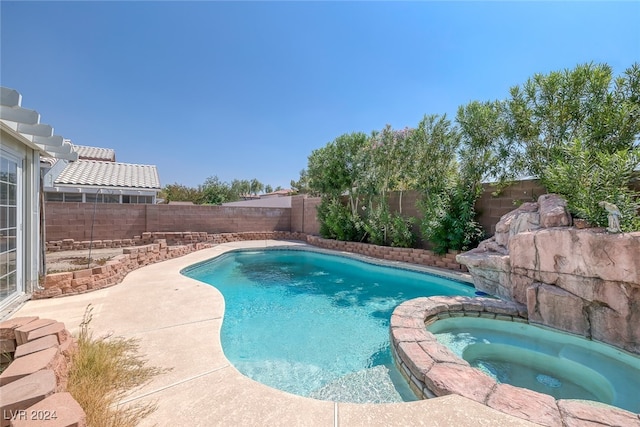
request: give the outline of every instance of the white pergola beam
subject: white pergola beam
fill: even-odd
[[[65,139],[61,136],[55,135],[52,127],[48,125],[40,123],[40,116],[37,111],[25,109],[21,107],[22,97],[20,93],[16,90],[4,87],[0,87],[0,120],[3,126],[7,126],[36,147],[41,150],[43,154],[52,156],[57,158],[75,161],[78,157],[70,140]]]

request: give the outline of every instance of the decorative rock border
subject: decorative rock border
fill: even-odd
[[[426,330],[426,326],[440,319],[452,317],[482,317],[528,323],[526,306],[520,304],[489,298],[441,297],[418,298],[401,303],[393,312],[390,324],[390,337],[394,359],[416,395],[424,399],[451,394],[457,394],[484,404],[502,412],[546,426],[579,426],[589,422],[605,426],[640,426],[640,415],[611,406],[594,402],[578,400],[556,400],[551,396],[526,389],[498,383],[492,378],[478,369],[472,367],[436,339],[435,335]]]
[[[466,266],[456,261],[456,257],[460,252],[451,250],[446,254],[442,255],[438,255],[432,251],[424,249],[391,247],[374,245],[366,243],[342,241],[326,239],[316,236],[308,235],[306,241],[312,245],[327,249],[350,252],[386,260],[412,263],[462,272],[467,272]]]
[[[76,241],[73,239],[68,239],[46,242],[46,248],[47,252],[53,252],[89,249],[90,247],[94,249],[111,248],[126,248],[134,246],[142,246],[156,243],[161,240],[164,240],[168,246],[178,246],[195,244],[200,243],[207,243],[212,245],[230,242],[248,240],[265,240],[269,239],[298,240],[306,240],[306,234],[297,232],[281,231],[271,231],[267,232],[249,232],[227,233],[218,233],[210,234],[206,232],[145,232],[140,236],[136,236],[132,239],[121,239],[86,241]]]
[[[0,322],[0,348],[7,359],[2,361],[7,367],[0,375],[0,395],[3,399],[0,403],[0,426],[24,427],[29,426],[73,426],[82,427],[86,426],[86,413],[69,393],[65,392],[68,375],[68,359],[75,343],[63,323],[50,319],[40,319],[36,317],[21,317]]]

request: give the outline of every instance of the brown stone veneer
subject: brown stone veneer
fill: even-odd
[[[417,396],[424,399],[451,394],[458,394],[514,416],[547,426],[576,426],[586,422],[606,426],[622,425],[629,426],[640,426],[640,415],[608,405],[578,400],[555,400],[552,396],[505,384],[500,384],[478,369],[472,367],[439,342],[433,334],[426,330],[426,326],[440,319],[461,316],[493,318],[528,323],[526,306],[517,303],[487,298],[458,297],[440,297],[418,298],[401,303],[393,312],[390,324],[390,339],[395,362]]]

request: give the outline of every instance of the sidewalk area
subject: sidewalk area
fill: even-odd
[[[96,337],[109,334],[139,339],[140,350],[151,365],[171,369],[140,389],[135,390],[122,403],[138,401],[155,401],[159,409],[143,421],[142,425],[175,426],[451,426],[530,426],[535,424],[502,413],[476,402],[455,395],[415,402],[394,404],[352,404],[321,401],[289,394],[258,383],[240,374],[224,356],[219,335],[224,312],[224,300],[218,289],[181,275],[182,268],[234,249],[305,244],[277,241],[245,241],[224,244],[135,270],[127,275],[122,283],[109,288],[74,296],[26,302],[12,317],[35,315],[64,322],[69,330],[75,334],[88,304],[93,307],[93,318],[90,327]]]

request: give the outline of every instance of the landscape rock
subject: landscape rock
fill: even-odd
[[[42,427],[52,426],[86,427],[86,415],[84,411],[75,399],[67,392],[53,394],[49,396],[37,403],[27,408],[27,415],[40,415],[41,419],[19,419],[11,422],[11,427],[27,427],[36,425]]]
[[[59,380],[66,369],[66,359],[61,353],[58,348],[49,348],[44,350],[15,359],[0,375],[0,386],[3,386],[41,370],[51,370]]]
[[[529,313],[529,321],[542,324],[567,332],[578,334],[584,336],[589,336],[590,330],[589,322],[585,313],[585,309],[584,300],[568,292],[553,286],[541,284],[536,287],[534,307],[535,311]],[[533,305],[528,304],[529,308]]]
[[[2,398],[0,401],[0,413],[5,414],[15,413],[20,410],[25,410],[55,392],[57,386],[55,373],[50,370],[42,370],[21,378],[6,385],[0,386],[0,395]],[[5,427],[9,425],[11,419],[10,416],[0,417],[0,427]]]
[[[568,212],[566,200],[560,196],[555,194],[546,194],[539,197],[538,200],[540,220],[540,226],[543,228],[558,227],[562,227],[571,225],[571,214]]]
[[[39,319],[39,317],[35,316],[31,316],[29,317],[21,317],[5,320],[7,321],[0,322],[0,339],[9,339],[16,340],[15,329],[22,326]]]

